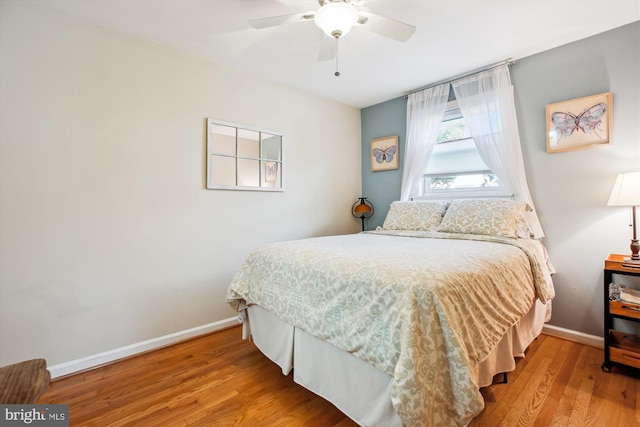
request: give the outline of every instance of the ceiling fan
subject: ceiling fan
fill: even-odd
[[[382,36],[402,42],[407,41],[415,31],[415,26],[358,9],[355,5],[364,4],[363,0],[317,0],[321,7],[317,10],[250,20],[248,24],[257,29],[273,27],[291,23],[313,21],[324,33],[318,58],[320,61],[333,59],[337,54],[338,40],[343,37],[355,26],[359,26],[364,29]],[[336,70],[336,75],[340,74]]]

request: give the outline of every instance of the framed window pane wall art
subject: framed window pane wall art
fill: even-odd
[[[284,163],[283,148],[283,138],[281,133],[239,124],[207,119],[207,166],[206,189],[270,191],[284,191],[283,178],[283,167]]]
[[[547,152],[551,153],[568,151],[587,148],[599,145],[611,144],[612,106],[612,93],[608,92],[595,95],[546,105]]]

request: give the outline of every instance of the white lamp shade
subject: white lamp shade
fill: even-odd
[[[631,172],[629,173],[623,173],[618,175],[615,182],[607,205],[616,206],[636,206],[640,205],[640,172]]]
[[[347,34],[351,28],[355,25],[358,20],[358,11],[353,5],[339,1],[334,2],[329,2],[324,5],[315,13],[314,22],[324,33],[331,37],[338,38]]]

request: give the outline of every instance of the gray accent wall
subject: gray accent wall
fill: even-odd
[[[361,110],[362,132],[362,196],[367,197],[374,207],[374,215],[365,222],[365,229],[370,230],[382,225],[388,211],[391,202],[400,198],[400,191],[403,166],[406,126],[406,99],[401,97],[379,104]],[[399,169],[373,172],[371,171],[369,150],[371,140],[392,135],[398,135],[399,139]]]
[[[630,208],[606,206],[617,173],[640,170],[640,21],[601,34],[521,59],[511,69],[522,148],[528,183],[546,235],[544,242],[556,271],[554,281],[557,295],[553,302],[552,325],[598,336],[603,336],[603,259],[610,253],[629,253],[629,242],[631,238]],[[406,98],[399,98],[362,109],[363,194],[376,204],[376,214],[368,224],[369,229],[382,224],[391,201],[399,200],[406,127]],[[613,95],[613,128],[612,144],[588,149],[550,154],[546,152],[545,105],[611,91]],[[368,154],[369,139],[399,134],[401,162],[399,171],[370,173]],[[631,282],[640,286],[640,281]]]

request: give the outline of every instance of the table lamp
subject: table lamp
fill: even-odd
[[[622,173],[618,175],[615,182],[609,199],[607,205],[612,206],[632,206],[632,237],[630,246],[631,252],[631,258],[626,258],[622,264],[625,267],[640,269],[640,244],[637,238],[636,227],[636,206],[640,205],[640,172],[631,172],[627,173]]]

